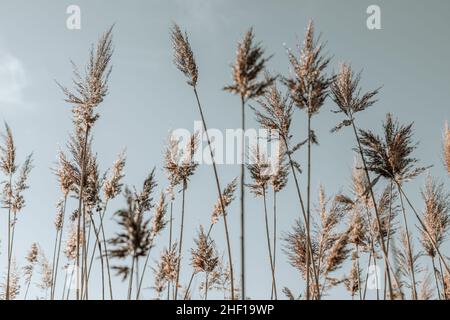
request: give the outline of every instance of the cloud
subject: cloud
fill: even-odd
[[[15,106],[24,104],[23,90],[27,87],[28,83],[27,74],[23,64],[16,56],[4,51],[0,51],[0,104],[13,105]]]

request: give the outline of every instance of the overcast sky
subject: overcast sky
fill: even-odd
[[[20,266],[31,242],[39,242],[50,259],[53,246],[55,206],[60,196],[56,180],[49,169],[55,165],[57,150],[64,147],[72,127],[70,110],[54,80],[70,85],[72,60],[79,65],[86,64],[90,46],[102,32],[115,22],[113,70],[110,80],[110,94],[99,109],[101,115],[94,130],[94,147],[102,170],[106,170],[125,146],[127,159],[125,183],[140,186],[148,171],[156,165],[160,189],[168,186],[162,170],[162,153],[169,130],[179,128],[193,129],[194,121],[199,120],[193,94],[180,73],[173,65],[169,31],[172,21],[179,23],[189,34],[199,67],[199,90],[209,126],[218,129],[237,128],[240,123],[239,98],[220,89],[231,82],[230,64],[234,61],[236,43],[250,26],[254,27],[256,39],[262,42],[268,54],[274,54],[268,65],[270,71],[288,76],[289,66],[284,47],[294,47],[302,39],[308,19],[313,19],[317,30],[327,42],[327,52],[333,56],[329,71],[336,70],[340,62],[350,62],[355,69],[364,69],[362,83],[364,88],[371,89],[383,85],[378,103],[358,118],[360,126],[378,131],[387,111],[391,112],[405,123],[414,121],[415,138],[421,142],[415,154],[424,165],[434,165],[430,172],[450,185],[442,164],[441,147],[442,133],[445,120],[450,118],[450,74],[448,33],[450,17],[450,2],[444,0],[424,1],[370,1],[362,0],[328,1],[319,0],[267,1],[256,0],[240,1],[183,0],[169,1],[49,1],[0,0],[0,121],[7,121],[13,131],[17,146],[18,159],[22,162],[28,153],[34,152],[34,168],[26,196],[27,206],[18,217],[14,254]],[[338,117],[329,111],[334,107],[329,99],[320,114],[314,118],[313,125],[321,145],[313,150],[313,200],[317,199],[317,190],[321,182],[329,195],[348,190],[354,156],[352,149],[355,140],[348,129],[334,135],[328,132],[338,121]],[[265,245],[262,202],[249,194],[247,205],[248,236],[247,241],[247,295],[253,298],[267,298],[270,291],[270,272]],[[211,210],[216,200],[211,166],[201,165],[192,180],[187,194],[185,248],[189,248],[197,226],[209,224]],[[288,231],[299,214],[292,181],[279,197],[279,233]],[[279,288],[286,286],[297,292],[303,285],[297,271],[286,262],[285,255],[279,249],[277,265]],[[237,200],[228,210],[236,275],[239,280],[239,208]],[[381,7],[382,30],[368,30],[366,26],[366,9],[372,3]],[[81,30],[66,29],[66,7],[76,3],[81,9]],[[6,258],[6,213],[4,209],[0,221],[2,248],[0,258],[0,269],[4,270]],[[424,174],[406,187],[417,207],[423,207],[418,191],[425,180]],[[304,112],[296,111],[294,133],[297,140],[303,139],[306,133]],[[239,166],[218,166],[224,184],[239,174]],[[120,196],[110,207],[108,214],[109,235],[113,233],[112,212],[124,203]],[[224,253],[223,228],[220,223],[213,233],[220,251]],[[168,239],[165,232],[151,257],[155,260]],[[342,288],[331,291],[330,298],[349,298]],[[182,271],[182,282],[186,283],[191,271],[186,262]],[[125,295],[124,285],[115,279],[114,287]],[[248,127],[257,127],[248,108]],[[146,286],[153,285],[153,273],[149,270]],[[303,164],[305,152],[301,150],[297,159]],[[146,297],[154,296],[152,290],[145,290]],[[178,218],[180,205],[176,203],[175,214]],[[34,296],[40,294],[37,289],[33,289]],[[448,244],[444,253],[449,255]]]

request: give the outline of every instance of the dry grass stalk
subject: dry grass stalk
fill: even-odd
[[[246,125],[245,114],[245,105],[248,100],[257,98],[265,94],[268,89],[274,82],[275,78],[268,75],[262,79],[259,78],[263,72],[270,57],[264,58],[264,50],[259,42],[255,44],[253,28],[250,28],[246,33],[242,41],[237,43],[236,60],[232,68],[232,72],[233,84],[224,87],[225,90],[240,96],[241,102],[241,127],[242,131],[241,140],[241,159],[240,190],[240,205],[241,227],[241,289],[243,297],[245,297],[245,204],[245,192],[244,188],[245,184],[245,129]]]
[[[221,211],[224,212],[223,218],[227,245],[228,256],[230,263],[231,274],[233,274],[233,269],[231,247],[227,221],[227,217],[225,213],[225,207],[222,201],[223,198],[221,190],[221,186],[213,150],[211,143],[205,118],[197,90],[198,70],[192,50],[186,32],[184,36],[179,27],[175,24],[172,30],[172,42],[174,50],[174,58],[175,64],[179,70],[187,76],[188,80],[188,84],[192,86],[195,96],[199,112],[202,122],[203,129],[205,133],[211,158],[212,160],[215,182],[218,193],[218,197],[221,204]],[[232,292],[234,292],[234,277],[231,275],[231,282]],[[187,288],[187,294],[189,291]]]
[[[84,76],[81,74],[77,66],[73,62],[73,77],[74,89],[71,90],[58,84],[66,98],[65,101],[72,105],[73,120],[75,128],[75,151],[76,159],[79,165],[78,170],[78,211],[80,214],[78,218],[78,239],[77,244],[80,245],[81,228],[85,234],[85,223],[86,219],[83,202],[85,198],[84,190],[86,181],[89,175],[87,171],[88,161],[92,158],[89,154],[88,148],[90,144],[90,136],[92,127],[98,119],[97,107],[102,103],[108,92],[108,80],[111,70],[110,64],[113,52],[112,39],[112,32],[113,26],[108,31],[103,34],[98,41],[96,48],[92,47]],[[82,249],[78,247],[77,259],[76,263],[78,268],[80,267],[80,254],[82,254],[81,259],[81,277],[78,282],[77,291],[77,300],[87,295],[88,282],[87,257],[86,246]],[[82,224],[81,218],[83,218],[83,226]]]
[[[317,114],[323,105],[329,93],[329,87],[333,80],[324,73],[331,59],[323,55],[324,44],[315,39],[313,22],[309,21],[302,47],[298,46],[300,57],[298,58],[293,54],[291,50],[288,50],[288,57],[292,67],[293,77],[282,79],[288,89],[295,106],[306,111],[308,122],[308,136],[307,141],[308,151],[307,188],[306,217],[305,222],[308,241],[308,246],[311,247],[310,243],[311,239],[310,230],[310,214],[311,165],[311,144],[318,144],[315,132],[311,129],[311,120],[313,116]],[[320,288],[316,268],[313,264],[313,274],[316,289]],[[312,259],[310,249],[307,253],[306,259],[307,269],[308,270]],[[310,285],[310,275],[308,271],[306,281],[308,288]],[[307,290],[306,300],[310,300],[310,290]],[[316,293],[316,297],[321,295]]]

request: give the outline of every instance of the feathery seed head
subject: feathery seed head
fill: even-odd
[[[312,21],[310,21],[307,28],[303,46],[300,50],[300,58],[295,57],[292,51],[288,50],[288,57],[293,69],[293,78],[284,78],[283,81],[290,93],[290,96],[296,106],[301,109],[306,109],[308,116],[310,117],[319,112],[319,111],[328,95],[328,89],[333,79],[326,76],[324,72],[330,61],[330,59],[322,55],[324,45],[319,43],[314,39],[314,29]]]
[[[363,149],[363,153],[367,162],[368,169],[378,175],[385,178],[400,183],[410,180],[425,171],[428,167],[416,167],[418,159],[411,157],[411,153],[417,148],[417,144],[412,141],[412,123],[406,126],[400,125],[398,121],[393,119],[389,112],[383,125],[383,137],[374,134],[370,131],[360,130],[361,142]]]
[[[450,194],[445,192],[443,184],[438,182],[429,176],[428,175],[425,187],[421,192],[425,205],[423,216],[423,221],[426,229],[431,236],[435,245],[439,247],[443,243],[450,228]],[[435,257],[436,251],[434,246],[429,237],[424,230],[421,230],[421,242],[425,250],[425,253],[431,257]]]
[[[110,177],[105,181],[104,186],[104,192],[106,199],[114,199],[117,195],[121,193],[122,184],[121,181],[124,176],[123,174],[123,170],[125,166],[126,159],[125,156],[125,152],[121,152],[116,160],[113,165],[112,169],[112,173]]]
[[[237,186],[237,180],[238,179],[234,178],[231,183],[228,184],[225,188],[222,193],[222,200],[221,202],[219,198],[214,206],[213,212],[211,218],[211,223],[214,224],[218,221],[220,216],[223,215],[222,205],[222,203],[225,208],[223,209],[226,209],[231,203],[235,198],[234,194],[236,190]]]
[[[202,226],[201,225],[197,237],[194,241],[196,245],[196,249],[191,249],[191,263],[193,267],[195,272],[204,272],[209,273],[213,271],[217,266],[219,259],[216,252],[215,248],[215,244],[213,240],[208,239],[208,236],[206,235]]]
[[[340,71],[331,84],[330,88],[331,90],[333,100],[339,108],[335,113],[343,113],[348,117],[332,129],[332,132],[336,132],[345,126],[351,125],[353,120],[353,115],[358,112],[362,111],[371,106],[376,102],[375,96],[379,93],[379,89],[362,94],[359,85],[361,73],[355,75],[349,64],[341,64]]]
[[[274,82],[275,78],[273,77],[266,77],[262,80],[258,79],[260,74],[264,71],[266,63],[270,58],[264,58],[264,50],[260,43],[254,43],[254,35],[253,28],[250,28],[246,33],[242,41],[237,44],[236,61],[232,67],[233,79],[233,84],[225,87],[223,89],[234,94],[240,95],[245,100],[255,98],[264,94],[269,86]]]
[[[174,52],[174,64],[188,79],[187,83],[192,86],[196,87],[198,79],[198,69],[193,52],[190,45],[187,33],[183,33],[178,25],[175,22],[172,27],[171,33],[172,45]]]

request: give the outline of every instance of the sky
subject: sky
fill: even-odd
[[[164,144],[170,131],[179,128],[193,130],[194,122],[199,120],[193,94],[182,75],[173,65],[169,30],[174,20],[187,31],[199,68],[199,92],[209,127],[221,130],[238,128],[240,124],[240,99],[221,89],[232,81],[230,64],[234,61],[236,44],[248,28],[253,25],[256,37],[272,57],[267,66],[269,71],[288,76],[290,71],[286,51],[302,41],[308,20],[313,19],[317,30],[326,42],[326,50],[332,57],[328,73],[338,70],[339,63],[349,62],[355,70],[363,70],[361,85],[367,90],[383,86],[377,104],[359,116],[358,126],[379,132],[386,113],[391,112],[404,123],[414,122],[415,139],[420,141],[415,155],[423,165],[434,165],[428,172],[450,186],[443,164],[441,152],[444,123],[450,118],[450,74],[448,33],[450,17],[450,3],[444,0],[422,1],[347,0],[343,1],[270,0],[225,1],[221,0],[127,1],[49,1],[0,0],[0,119],[7,122],[13,130],[19,162],[33,151],[34,166],[26,195],[26,207],[18,216],[14,254],[19,266],[23,265],[25,255],[32,242],[38,242],[51,259],[55,233],[53,222],[60,193],[51,168],[55,166],[57,151],[65,146],[72,127],[70,106],[66,104],[56,82],[71,85],[71,60],[82,67],[87,61],[90,47],[107,28],[114,24],[114,53],[109,95],[99,108],[100,116],[94,131],[94,149],[98,156],[101,169],[106,170],[125,147],[127,159],[124,183],[140,186],[149,171],[156,166],[159,192],[167,186],[163,165]],[[333,135],[329,131],[340,119],[332,113],[333,103],[329,99],[312,122],[320,143],[312,152],[312,198],[315,203],[321,183],[330,197],[340,191],[348,191],[355,154],[351,149],[356,145],[349,129]],[[247,297],[265,299],[270,295],[270,269],[267,259],[262,201],[248,194],[246,207],[247,221]],[[188,187],[186,206],[185,256],[180,282],[186,283],[191,273],[188,251],[199,225],[208,225],[216,196],[211,166],[200,165]],[[294,185],[291,180],[279,198],[279,239],[290,230],[298,214]],[[284,253],[279,246],[277,268],[278,289],[286,286],[299,294],[303,284],[298,272],[287,263]],[[239,206],[236,200],[228,210],[236,279],[239,279]],[[404,187],[418,209],[423,207],[419,192],[427,175],[422,175]],[[81,30],[70,30],[66,27],[67,7],[74,4],[81,8]],[[369,30],[366,25],[368,5],[377,4],[381,10],[381,30]],[[6,250],[7,211],[0,215],[1,241],[0,270],[5,270]],[[294,113],[293,132],[296,140],[305,139],[306,117],[301,110]],[[223,185],[239,175],[239,165],[219,165],[219,173]],[[115,230],[112,213],[125,203],[119,196],[111,205],[107,215],[107,233],[112,236]],[[213,233],[220,253],[225,253],[223,228],[220,223]],[[165,231],[152,252],[152,262],[157,259],[168,238]],[[349,296],[341,287],[329,292],[328,298],[348,300]],[[112,286],[121,293],[117,297],[125,297],[126,285],[116,278]],[[149,268],[144,287],[153,286],[153,272]],[[258,128],[248,108],[248,128]],[[296,154],[298,161],[305,167],[305,149]],[[180,204],[176,202],[174,225],[178,226]],[[31,296],[43,296],[39,289],[31,288]],[[145,289],[144,297],[154,297],[152,289]],[[98,294],[99,288],[92,284],[91,292]],[[306,192],[305,179],[302,175],[302,191]],[[448,256],[450,251],[447,243],[443,252]],[[94,276],[98,285],[99,273],[95,271]],[[409,211],[411,224],[417,224]]]

